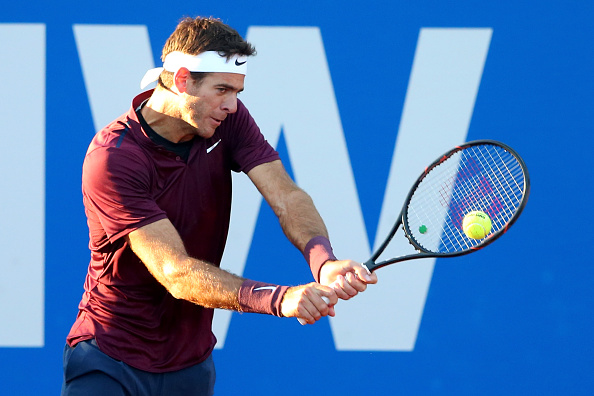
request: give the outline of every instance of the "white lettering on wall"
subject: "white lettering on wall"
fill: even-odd
[[[147,28],[143,25],[74,25],[73,28],[87,92],[91,108],[95,130],[99,130],[129,109],[133,97],[140,93],[140,81],[147,70],[154,67],[154,63]]]
[[[2,173],[0,180],[0,217],[3,225],[0,229],[0,319],[0,347],[44,347],[45,217],[45,131],[46,67],[46,30],[44,24],[0,24],[0,53],[2,57],[0,64],[0,75],[4,76],[3,87],[0,91],[0,111],[2,143],[0,147],[0,169]]]

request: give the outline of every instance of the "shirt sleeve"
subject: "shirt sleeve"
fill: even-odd
[[[264,137],[255,121],[243,103],[238,100],[238,108],[237,112],[230,116],[229,122],[225,127],[225,132],[232,143],[231,145],[232,153],[232,162],[231,167],[233,171],[246,173],[258,165],[276,160],[280,158],[277,152],[268,142]]]
[[[150,192],[151,181],[150,166],[147,160],[138,155],[116,148],[99,148],[89,153],[85,159],[83,166],[83,196],[85,207],[87,213],[92,244],[101,245],[106,237],[111,242],[143,226],[167,217],[165,212],[160,209]]]

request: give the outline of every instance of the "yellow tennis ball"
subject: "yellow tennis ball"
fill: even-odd
[[[481,211],[471,211],[464,217],[462,225],[464,233],[470,238],[475,239],[483,239],[490,233],[492,226],[491,220],[489,216],[485,213]]]

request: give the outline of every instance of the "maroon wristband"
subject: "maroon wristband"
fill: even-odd
[[[246,312],[266,314],[282,317],[281,304],[284,295],[289,287],[287,286],[282,286],[249,280],[245,280],[241,286],[238,295],[238,299],[241,312]]]
[[[312,273],[316,282],[319,282],[320,276],[320,270],[324,263],[330,260],[333,261],[338,260],[334,255],[330,242],[325,236],[316,236],[309,241],[306,245],[303,254],[310,267]]]

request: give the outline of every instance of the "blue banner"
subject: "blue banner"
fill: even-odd
[[[0,149],[0,214],[4,224],[0,233],[0,395],[49,395],[60,393],[64,340],[75,319],[89,260],[88,234],[81,193],[81,168],[86,149],[96,131],[127,110],[146,69],[161,65],[160,50],[182,16],[218,16],[254,44],[258,52],[250,66],[242,99],[298,184],[310,193],[326,222],[338,257],[365,261],[390,228],[412,182],[436,156],[464,141],[493,138],[512,146],[524,159],[531,174],[532,192],[524,213],[506,235],[480,252],[457,258],[412,262],[378,270],[379,283],[355,299],[337,304],[337,317],[304,327],[295,320],[258,315],[216,312],[214,328],[219,342],[214,352],[218,395],[437,394],[451,395],[554,394],[584,395],[593,393],[592,320],[594,268],[585,259],[590,237],[592,180],[594,57],[591,50],[594,3],[583,1],[388,1],[214,2],[190,5],[186,2],[32,2],[5,2],[0,19],[0,71],[4,81],[0,94],[1,135],[4,143]],[[251,279],[292,285],[313,281],[301,254],[286,240],[272,211],[253,189],[245,175],[234,175],[236,205],[223,267]],[[394,245],[394,254],[407,253],[408,245]]]

